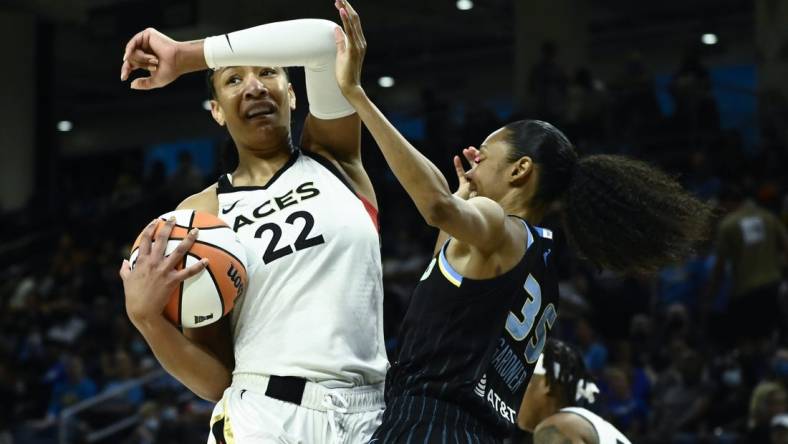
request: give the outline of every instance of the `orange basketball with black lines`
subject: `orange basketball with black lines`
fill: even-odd
[[[182,269],[196,263],[204,258],[208,258],[209,262],[207,267],[196,275],[185,280],[173,291],[164,310],[165,317],[177,325],[189,328],[203,327],[217,321],[233,308],[236,298],[242,295],[248,283],[246,254],[243,246],[234,231],[219,218],[209,213],[192,210],[178,210],[161,215],[157,220],[156,234],[170,217],[175,217],[175,224],[167,242],[164,254],[169,255],[187,235],[192,228],[200,229],[197,239],[177,268]],[[129,261],[133,270],[139,253],[140,234],[132,247]]]

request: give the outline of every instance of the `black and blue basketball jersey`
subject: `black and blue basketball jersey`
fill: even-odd
[[[552,231],[530,226],[522,220],[527,233],[526,251],[519,263],[503,275],[490,279],[476,280],[463,277],[452,268],[446,257],[447,242],[433,259],[414,292],[402,325],[400,354],[387,376],[387,400],[400,397],[427,397],[454,404],[479,421],[486,428],[485,433],[500,437],[506,436],[513,430],[524,393],[549,331],[556,321],[558,293],[556,271],[550,255],[553,247]]]

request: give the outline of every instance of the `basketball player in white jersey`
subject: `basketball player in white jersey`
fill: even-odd
[[[199,41],[177,42],[149,27],[132,38],[127,45],[120,79],[126,80],[133,69],[148,69],[150,77],[133,80],[131,88],[145,90],[164,86],[185,73],[211,68],[212,116],[219,125],[226,126],[238,150],[239,166],[207,189],[184,200],[178,208],[204,211],[220,216],[248,246],[250,283],[230,315],[207,327],[180,331],[161,316],[169,291],[201,266],[180,275],[171,266],[194,241],[196,234],[191,234],[168,260],[163,257],[163,245],[171,229],[171,223],[153,239],[152,226],[144,231],[140,257],[133,272],[125,260],[122,269],[128,315],[165,369],[199,396],[217,402],[212,419],[209,443],[262,443],[266,442],[351,443],[366,442],[380,422],[384,406],[382,387],[387,367],[382,328],[382,280],[375,194],[360,159],[360,121],[336,85],[334,23],[323,20],[297,20],[269,24]],[[300,147],[291,145],[290,116],[297,99],[283,66],[305,66],[309,110]]]
[[[518,427],[528,431],[533,431],[533,444],[556,444],[570,442],[576,444],[631,444],[629,440],[611,424],[591,411],[576,405],[582,398],[588,403],[593,403],[599,390],[595,384],[590,381],[581,355],[562,341],[549,339],[544,347],[524,396],[518,417]]]

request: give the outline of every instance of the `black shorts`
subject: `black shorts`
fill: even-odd
[[[388,399],[381,426],[376,431],[369,444],[422,443],[450,444],[501,444],[502,440],[490,433],[489,429],[471,415],[454,404],[423,396],[402,396]]]
[[[728,333],[735,343],[739,338],[752,339],[761,339],[769,337],[777,330],[780,319],[780,309],[778,301],[779,287],[776,283],[754,289],[746,293],[735,296],[731,299],[728,309],[727,323]]]

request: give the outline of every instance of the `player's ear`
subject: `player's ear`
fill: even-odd
[[[225,120],[223,111],[216,100],[210,100],[211,108],[211,112],[212,116],[217,123],[221,126],[225,126]]]

